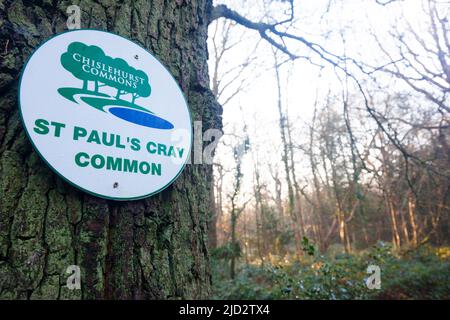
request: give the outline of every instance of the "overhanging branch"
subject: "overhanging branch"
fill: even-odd
[[[285,39],[294,40],[303,44],[313,52],[319,56],[319,58],[331,64],[335,67],[342,69],[340,64],[344,62],[349,61],[360,69],[364,73],[368,74],[369,72],[353,59],[335,54],[327,50],[319,44],[309,41],[303,37],[292,34],[285,31],[280,31],[279,27],[294,20],[294,12],[293,1],[289,1],[291,5],[291,9],[289,18],[274,23],[258,22],[251,21],[237,12],[222,4],[213,7],[211,14],[210,22],[220,18],[229,19],[244,27],[258,32],[262,39],[288,56],[292,60],[300,58],[311,60],[309,57],[299,55],[288,48],[284,41]]]
[[[294,40],[303,44],[319,57],[323,61],[327,62],[353,80],[363,99],[365,108],[380,129],[388,138],[395,147],[399,150],[406,161],[410,159],[423,165],[428,165],[425,161],[412,154],[407,151],[398,139],[396,135],[392,135],[377,114],[376,110],[371,106],[361,83],[355,74],[351,72],[347,69],[347,62],[349,62],[365,75],[370,75],[378,69],[371,67],[370,70],[366,70],[367,67],[355,60],[344,55],[338,55],[329,51],[319,44],[309,41],[303,37],[292,34],[285,31],[280,31],[278,28],[287,22],[291,22],[294,18],[293,11],[293,3],[291,0],[291,16],[287,19],[276,23],[256,22],[250,20],[244,17],[235,11],[222,4],[216,6],[212,9],[210,22],[220,18],[229,19],[244,27],[258,32],[262,39],[285,54],[292,60],[300,58],[305,58],[312,62],[310,57],[300,56],[291,51],[287,46],[284,41],[286,39]],[[378,3],[386,5],[396,0],[386,2]],[[390,62],[395,64],[394,60]]]

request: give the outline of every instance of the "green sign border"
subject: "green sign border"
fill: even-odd
[[[139,44],[123,36],[107,31],[95,29],[82,28],[84,29],[69,30],[61,32],[52,36],[46,40],[35,49],[28,58],[21,72],[19,80],[18,95],[19,112],[21,121],[25,132],[34,149],[43,160],[50,168],[54,172],[60,177],[71,185],[82,191],[94,196],[109,200],[123,201],[138,200],[146,198],[161,192],[173,183],[180,175],[182,173],[191,154],[193,140],[192,125],[192,115],[186,98],[178,83],[166,66],[145,48]],[[184,162],[182,167],[173,179],[164,186],[156,191],[145,195],[129,198],[124,198],[110,197],[87,190],[71,181],[55,169],[40,152],[34,143],[26,127],[22,112],[22,108],[20,98],[21,94],[22,78],[28,64],[35,53],[46,43],[54,38],[67,33],[74,33],[80,31],[93,31],[107,33],[124,39],[138,46],[143,49],[160,63],[166,70],[172,78],[180,91],[186,104],[189,116],[191,133],[191,141],[189,145],[189,157]]]

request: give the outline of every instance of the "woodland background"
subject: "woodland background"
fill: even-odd
[[[447,0],[413,1],[222,1],[232,10],[261,23],[275,24],[278,29],[261,31],[240,16],[229,14],[230,19],[218,19],[209,26],[209,40],[211,88],[224,109],[224,133],[216,153],[214,172],[215,213],[210,233],[218,298],[332,299],[365,298],[448,298],[450,290],[449,248],[450,176],[450,106],[448,100],[450,89],[450,4]],[[381,267],[381,290],[368,290],[364,282],[370,274],[365,271],[370,263]]]

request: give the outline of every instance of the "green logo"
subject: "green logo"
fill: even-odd
[[[73,42],[68,46],[67,50],[61,57],[61,65],[76,78],[82,81],[79,88],[59,88],[57,92],[70,101],[77,103],[81,100],[88,105],[104,112],[106,112],[126,121],[139,125],[152,128],[163,129],[172,129],[174,126],[168,121],[157,116],[152,112],[145,108],[136,104],[137,99],[143,97],[149,97],[151,93],[151,89],[148,76],[144,71],[135,69],[124,60],[119,58],[114,58],[107,56],[101,48],[93,45],[89,46],[80,42]],[[101,92],[103,87],[107,87],[109,89]]]

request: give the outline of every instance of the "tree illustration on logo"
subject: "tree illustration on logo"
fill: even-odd
[[[137,87],[134,91],[130,92],[132,93],[132,104],[134,104],[136,99],[140,97],[146,97],[150,96],[151,92],[151,87],[150,87],[147,75],[142,71],[141,70],[137,70],[136,69],[135,74],[144,80],[137,83]]]
[[[78,42],[73,42],[68,46],[68,50],[61,57],[61,63],[64,68],[70,72],[77,78],[83,81],[83,90],[87,90],[88,86],[88,81],[96,81],[97,77],[90,73],[84,72],[82,68],[83,66],[82,57],[88,57],[95,60],[99,60],[106,55],[104,53],[99,47],[95,46],[88,46],[82,43]],[[78,55],[80,57],[80,61],[77,61],[74,57],[74,55]],[[97,83],[95,87],[97,92],[98,90],[98,84]]]
[[[67,51],[61,57],[61,63],[64,68],[70,72],[77,78],[83,81],[83,90],[88,91],[88,87],[89,81],[94,81],[95,87],[94,92],[98,93],[99,87],[108,86],[117,89],[115,97],[118,101],[122,95],[131,94],[132,98],[131,102],[134,106],[136,98],[150,96],[151,92],[148,77],[142,70],[138,70],[132,67],[123,59],[109,57],[98,47],[93,45],[89,46],[79,42],[73,42],[68,47]]]
[[[147,74],[143,71],[133,68],[124,59],[107,56],[102,49],[94,45],[89,45],[79,42],[72,42],[67,46],[67,51],[62,54],[60,60],[62,66],[76,78],[83,81],[82,88],[76,87],[62,87],[57,89],[60,95],[70,101],[77,104],[84,104],[133,124],[150,128],[169,130],[175,128],[171,122],[157,115],[146,107],[141,106],[135,103],[137,98],[150,96],[151,88]],[[131,96],[131,101],[121,99],[123,95]],[[94,92],[90,88],[90,82],[94,82]],[[100,87],[108,87],[103,92],[99,91]]]
[[[105,58],[105,63],[109,66],[113,66],[116,70],[120,70],[119,76],[127,74],[127,77],[133,76],[133,79],[139,79],[133,82],[135,86],[130,86],[125,82],[121,83],[117,80],[118,78],[116,74],[112,76],[107,79],[103,80],[106,85],[112,87],[117,88],[116,99],[120,99],[120,96],[124,94],[132,94],[132,103],[134,104],[136,99],[140,97],[146,97],[150,96],[151,90],[148,79],[147,75],[141,70],[137,70],[129,65],[125,60],[118,58],[113,59],[107,56]]]

